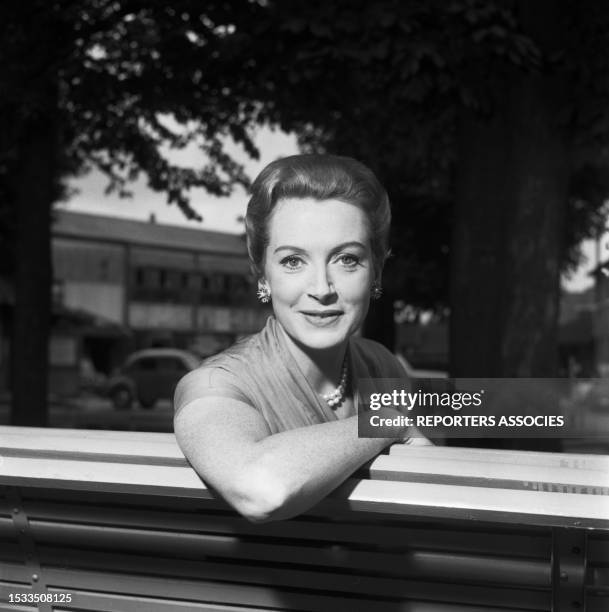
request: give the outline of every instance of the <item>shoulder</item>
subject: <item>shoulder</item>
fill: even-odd
[[[406,376],[405,370],[395,355],[384,346],[378,342],[366,338],[358,337],[351,338],[352,345],[369,367],[373,369],[378,377],[391,378],[401,378]]]
[[[247,378],[251,370],[251,364],[258,362],[266,356],[262,334],[264,330],[242,338],[223,351],[204,360],[197,371],[203,372],[212,382],[220,382],[229,380],[235,377],[239,379]]]
[[[256,344],[256,335],[245,338],[218,354],[208,358],[196,369],[185,375],[177,385],[174,398],[174,408],[176,414],[187,404],[196,399],[201,399],[207,397],[231,399],[244,403],[252,404],[247,392],[248,363]]]

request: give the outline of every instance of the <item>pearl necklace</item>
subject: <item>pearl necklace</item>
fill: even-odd
[[[345,395],[348,372],[348,364],[347,357],[346,354],[343,362],[340,382],[338,387],[333,391],[322,395],[322,399],[324,399],[331,408],[335,408],[343,402]]]

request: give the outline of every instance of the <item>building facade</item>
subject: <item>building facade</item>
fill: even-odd
[[[69,354],[90,359],[97,370],[107,373],[131,350],[156,346],[171,346],[190,350],[204,356],[217,352],[232,343],[236,338],[260,330],[270,312],[257,302],[244,239],[237,235],[158,224],[153,220],[145,222],[59,210],[53,228],[54,301],[71,312],[82,312],[93,318],[87,333],[79,336],[79,349],[71,349],[69,337],[54,332],[50,354],[57,360],[70,361]]]

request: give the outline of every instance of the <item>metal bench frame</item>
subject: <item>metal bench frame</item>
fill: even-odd
[[[207,611],[298,610],[410,611],[605,610],[609,608],[609,457],[437,447],[423,448],[397,446],[376,458],[305,515],[289,521],[259,525],[248,523],[212,494],[188,464],[171,434],[0,427],[0,610],[203,610]],[[10,605],[8,593],[72,594],[72,604]]]

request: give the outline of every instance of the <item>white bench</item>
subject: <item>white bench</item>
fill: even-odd
[[[289,521],[258,525],[249,523],[212,495],[187,463],[171,434],[0,427],[0,610],[192,611],[239,612],[264,610],[386,612],[444,612],[530,610],[584,610],[606,612],[609,608],[609,457],[435,447],[423,448],[396,446],[361,470],[309,513]],[[11,593],[60,599],[70,596],[71,603],[14,604],[8,600]]]

